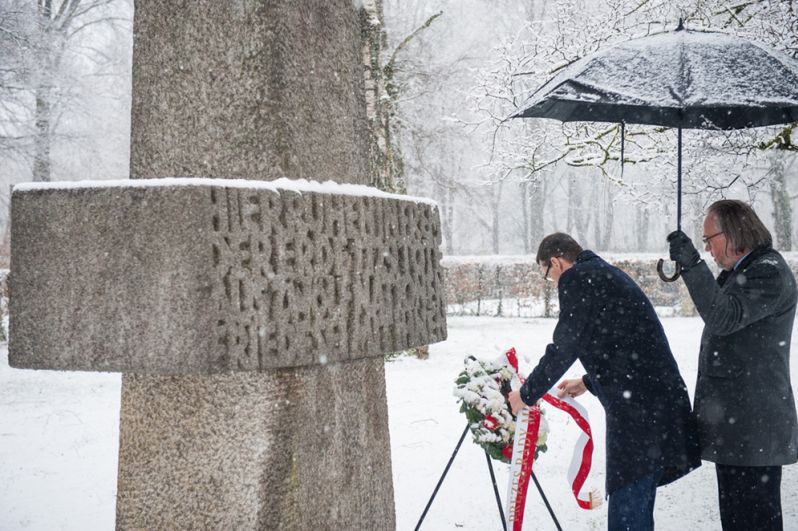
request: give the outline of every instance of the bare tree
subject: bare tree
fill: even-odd
[[[7,159],[19,160],[27,153],[33,138],[33,130],[28,118],[30,104],[28,80],[30,76],[29,50],[34,47],[34,29],[31,16],[25,2],[21,0],[13,0],[0,4],[0,72],[0,154]]]
[[[764,41],[793,55],[798,51],[798,24],[793,2],[748,1],[731,6],[716,0],[670,2],[646,0],[594,2],[571,0],[557,3],[547,20],[534,20],[523,30],[496,49],[493,66],[486,70],[472,92],[473,109],[482,116],[475,126],[489,138],[492,165],[507,173],[520,168],[530,180],[541,174],[571,177],[572,173],[563,168],[597,168],[601,176],[596,185],[605,192],[594,191],[594,197],[603,204],[603,221],[595,220],[593,230],[599,249],[610,245],[615,200],[623,199],[644,205],[648,217],[654,209],[668,208],[662,197],[675,197],[675,134],[671,129],[634,125],[626,129],[624,162],[628,166],[645,166],[648,177],[636,172],[636,180],[619,172],[621,139],[619,126],[612,124],[563,124],[538,119],[534,129],[507,118],[519,110],[531,92],[568,65],[601,47],[636,36],[674,27],[680,17],[697,26],[712,27]],[[794,150],[790,135],[796,124],[790,126],[726,132],[689,131],[684,139],[685,193],[705,198],[722,196],[734,189],[744,188],[751,197],[768,182],[758,169],[765,158],[764,150],[777,146],[781,149]],[[566,195],[575,202],[567,205],[567,226],[574,230],[578,205],[577,189]],[[784,207],[775,207],[787,217],[784,222],[791,223],[791,214]],[[648,221],[639,223],[638,228],[648,230]],[[700,168],[693,167],[691,161],[701,161]]]
[[[0,73],[1,109],[0,145],[6,157],[30,164],[32,180],[47,181],[53,179],[53,151],[56,141],[79,141],[67,123],[71,116],[92,113],[98,109],[81,101],[88,85],[97,85],[97,76],[125,76],[126,72],[110,69],[108,65],[120,63],[119,50],[110,51],[103,43],[94,42],[91,35],[100,24],[116,31],[130,32],[130,6],[127,0],[111,5],[111,0],[38,0],[34,2],[19,0],[8,0],[0,6],[0,48],[13,59]]]
[[[526,16],[526,4],[508,1],[488,2],[481,0],[436,1],[406,0],[400,2],[385,0],[387,22],[401,31],[389,31],[388,39],[397,50],[402,42],[401,36],[413,34],[417,28],[425,28],[401,48],[395,80],[401,89],[396,104],[397,139],[402,151],[409,193],[432,195],[441,204],[447,252],[473,251],[477,241],[485,242],[485,250],[501,248],[508,250],[506,232],[515,226],[507,212],[520,211],[516,194],[507,193],[518,181],[518,175],[507,175],[486,164],[489,155],[480,133],[474,131],[465,115],[471,112],[465,104],[467,92],[485,61],[488,51],[498,37],[512,32]],[[434,16],[433,24],[424,25]]]

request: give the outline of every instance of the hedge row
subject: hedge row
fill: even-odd
[[[442,263],[444,268],[447,302],[450,314],[470,314],[516,316],[520,308],[538,308],[537,314],[543,316],[556,314],[556,292],[552,283],[544,281],[539,267],[531,256],[513,257],[444,257]],[[643,290],[660,313],[668,315],[694,315],[695,311],[682,280],[667,284],[660,280],[656,271],[656,258],[616,257],[608,260],[627,273]]]

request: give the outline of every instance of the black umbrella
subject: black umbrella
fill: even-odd
[[[682,129],[739,129],[771,125],[798,121],[798,60],[756,42],[720,32],[686,30],[680,21],[678,29],[627,41],[598,51],[577,61],[538,89],[515,117],[553,118],[563,121],[591,121],[621,123],[623,140],[623,123],[656,125],[677,128],[677,228],[681,230],[681,191]],[[679,277],[680,267],[672,277],[665,277],[660,259],[657,270],[664,281],[674,281]]]

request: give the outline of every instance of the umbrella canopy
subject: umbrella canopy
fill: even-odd
[[[719,32],[686,30],[680,29],[631,40],[605,48],[572,64],[536,91],[516,116],[550,118],[566,121],[591,121],[656,125],[679,128],[733,129],[763,126],[798,121],[798,61],[784,54],[752,41]]]
[[[623,123],[656,125],[677,128],[677,228],[681,229],[682,128],[719,129],[738,129],[794,122],[798,120],[798,61],[782,53],[752,41],[720,32],[686,30],[680,21],[678,29],[631,40],[600,50],[575,62],[536,91],[515,117],[553,118],[563,121],[592,121],[621,123],[621,161],[623,165]],[[667,282],[679,278],[680,269],[677,264],[675,276],[667,277],[663,272],[661,259],[658,265],[659,276]]]

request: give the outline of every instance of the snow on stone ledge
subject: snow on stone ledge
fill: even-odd
[[[341,184],[331,181],[320,182],[311,180],[282,178],[272,181],[239,179],[199,178],[159,178],[155,179],[86,180],[76,181],[27,182],[13,185],[12,193],[38,190],[102,188],[164,187],[185,186],[194,187],[199,186],[233,188],[264,189],[276,192],[289,191],[298,193],[311,192],[334,195],[346,195],[392,199],[430,205],[434,208],[438,208],[437,202],[427,198],[390,193],[368,186],[352,184]]]

